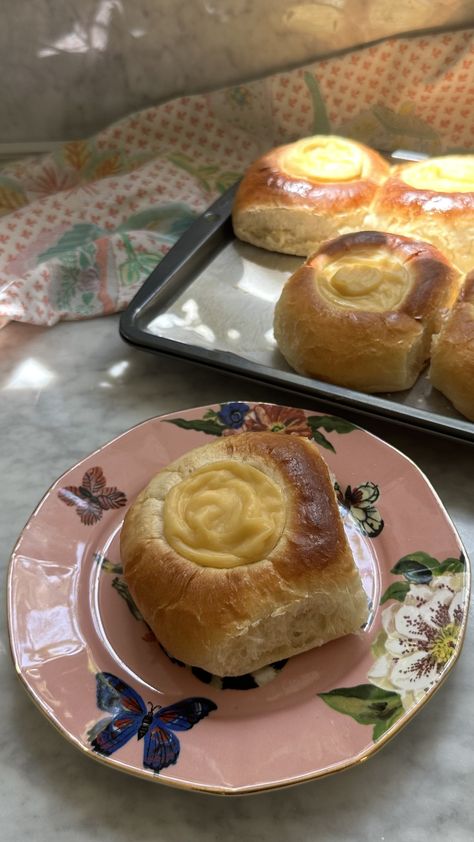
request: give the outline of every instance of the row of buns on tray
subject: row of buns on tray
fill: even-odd
[[[233,209],[233,226],[238,238],[268,250],[306,257],[305,263],[287,280],[274,311],[274,332],[277,345],[291,367],[300,374],[366,392],[391,392],[411,388],[430,359],[430,383],[443,393],[463,415],[474,421],[474,155],[460,154],[391,165],[375,150],[353,140],[318,134],[270,150],[248,168],[238,188]]]
[[[302,255],[307,259],[287,281],[275,309],[274,332],[281,351],[296,370],[315,377],[368,391],[409,388],[431,354],[431,379],[462,412],[474,419],[474,272],[463,282],[464,272],[469,269],[474,202],[471,158],[454,157],[392,169],[377,153],[354,142],[332,137],[315,137],[271,151],[248,169],[237,194],[233,217],[237,236],[265,248]],[[137,497],[126,516],[120,539],[123,570],[131,595],[162,647],[171,657],[219,676],[241,675],[366,628],[370,608],[336,498],[333,475],[314,442],[295,431],[233,431],[190,451],[162,468]]]

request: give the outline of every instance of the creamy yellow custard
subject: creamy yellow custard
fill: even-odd
[[[360,178],[363,170],[363,157],[361,151],[350,143],[342,139],[334,137],[316,137],[297,141],[289,147],[284,156],[281,167],[288,173],[297,177],[309,178],[324,182],[347,181]]]
[[[449,156],[428,160],[412,166],[403,174],[403,179],[406,184],[415,188],[432,190],[438,192],[474,192],[474,156]]]
[[[232,460],[223,460],[195,470],[190,476],[173,486],[166,496],[164,506],[164,535],[170,546],[179,554],[189,560],[204,566],[220,568],[229,568],[258,561],[267,557],[278,541],[282,533],[286,516],[284,499],[280,488],[275,482],[260,470],[250,465]]]
[[[400,260],[382,250],[364,249],[353,255],[346,255],[326,264],[317,277],[316,281],[320,295],[336,307],[374,311],[382,311],[394,309],[401,303],[410,285],[410,279],[406,269]]]

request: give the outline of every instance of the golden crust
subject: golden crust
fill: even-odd
[[[341,236],[325,244],[286,282],[276,306],[274,317],[274,333],[279,348],[291,366],[300,373],[350,388],[370,392],[403,390],[413,385],[429,355],[431,336],[439,328],[442,308],[451,306],[458,290],[459,276],[440,252],[429,244],[410,240],[402,236],[379,232],[366,231]],[[350,306],[350,299],[343,307],[328,301],[321,293],[321,278],[327,264],[343,256],[356,256],[362,251],[370,266],[370,255],[390,254],[400,262],[401,271],[407,271],[409,283],[401,301],[396,306],[380,310],[362,309]]]
[[[259,432],[225,437],[190,452],[161,471],[139,496],[127,514],[121,534],[121,550],[125,577],[133,597],[146,620],[166,650],[178,659],[216,674],[242,674],[358,629],[367,617],[367,603],[344,531],[327,466],[313,443],[301,437],[279,433]],[[202,466],[224,459],[239,460],[257,467],[281,485],[287,502],[286,523],[280,539],[267,558],[229,569],[202,566],[188,560],[174,551],[164,536],[162,511],[164,498],[171,487]],[[304,620],[305,640],[292,640],[288,617],[310,607],[314,614]]]
[[[272,149],[252,164],[246,172],[239,186],[233,208],[233,220],[234,230],[238,238],[267,249],[292,254],[306,256],[319,247],[322,241],[341,233],[341,229],[354,230],[361,228],[364,217],[370,207],[379,185],[389,175],[389,164],[372,149],[355,141],[344,139],[362,159],[362,174],[354,179],[343,181],[323,181],[308,174],[306,177],[294,175],[284,167],[287,153],[297,144],[288,144]],[[335,139],[331,136],[315,136],[330,142]]]
[[[463,272],[470,271],[474,265],[474,192],[463,192],[459,191],[445,192],[413,186],[404,180],[420,165],[417,163],[394,166],[389,177],[377,192],[371,211],[366,220],[366,225],[381,230],[389,231],[430,242],[438,248]],[[474,156],[458,156],[462,167],[462,161],[466,159],[473,160]],[[431,159],[432,163],[444,159]]]
[[[446,319],[438,335],[433,337],[431,365],[429,374],[432,384],[448,398],[458,411],[474,422],[474,271],[467,277],[456,302]]]
[[[467,211],[474,209],[474,192],[441,192],[431,189],[412,186],[404,180],[404,176],[409,174],[410,170],[415,164],[396,165],[391,170],[390,177],[379,191],[377,197],[376,209],[387,211],[394,205],[399,206],[403,209],[407,219],[418,219],[428,213],[436,217],[452,216],[454,218],[459,218]]]

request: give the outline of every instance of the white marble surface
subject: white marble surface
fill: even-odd
[[[411,723],[366,764],[339,775],[286,790],[239,799],[189,794],[122,775],[83,756],[61,737],[31,703],[16,678],[10,658],[5,620],[2,614],[0,646],[0,780],[0,838],[4,841],[33,839],[43,842],[58,838],[64,842],[151,840],[158,842],[207,842],[247,840],[307,842],[314,840],[370,842],[470,842],[473,833],[474,735],[471,710],[474,693],[474,639],[471,621],[461,658],[445,685]],[[0,376],[2,504],[0,508],[1,560],[4,584],[10,550],[39,498],[58,475],[88,453],[132,425],[154,415],[199,404],[235,399],[287,400],[279,391],[196,368],[193,364],[156,357],[128,347],[119,339],[116,316],[89,322],[61,324],[49,330],[12,324],[0,331]],[[474,527],[472,486],[474,447],[373,420],[367,427],[411,456],[429,477],[456,524],[468,553],[474,558]],[[299,405],[318,406],[300,399]]]
[[[406,31],[473,24],[474,18],[473,0],[343,0],[80,0],[38,0],[27,2],[1,0],[0,51],[3,83],[0,101],[0,143],[62,140],[86,136],[128,113],[176,96],[213,89],[310,61],[320,55]]]

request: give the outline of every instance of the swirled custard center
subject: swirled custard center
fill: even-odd
[[[255,562],[267,557],[281,536],[285,521],[285,506],[282,493],[278,485],[260,470],[250,465],[232,460],[223,460],[195,470],[191,475],[172,487],[166,496],[164,506],[164,534],[168,543],[178,554],[200,565],[219,568],[228,568]]]
[[[447,156],[443,158],[433,159],[411,166],[403,176],[403,180],[409,185],[418,189],[426,189],[441,192],[474,192],[474,156]]]
[[[327,264],[318,275],[316,281],[320,293],[331,305],[343,308],[373,311],[382,311],[394,309],[400,304],[409,288],[410,282],[408,273],[400,260],[382,250],[363,249],[352,255],[346,255]]]
[[[285,153],[282,168],[291,175],[326,182],[332,182],[353,180],[361,177],[363,168],[363,160],[361,152],[356,146],[342,139],[331,137],[315,137],[303,139],[291,145]]]

